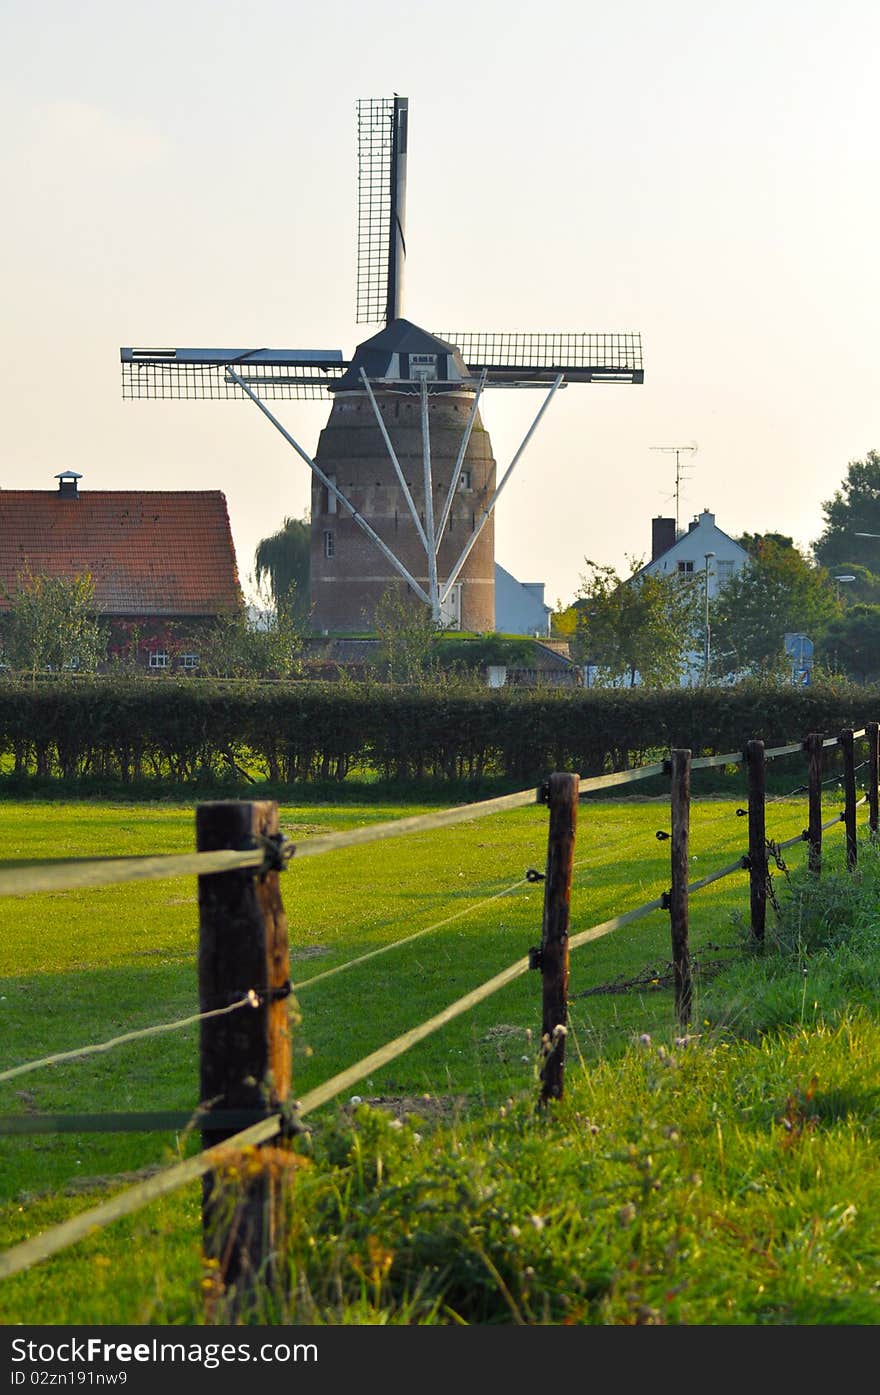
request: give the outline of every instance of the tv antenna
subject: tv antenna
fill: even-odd
[[[428,333],[403,317],[408,98],[396,96],[358,101],[358,201],[357,322],[378,323],[384,327],[347,357],[340,349],[125,347],[120,350],[124,398],[235,398],[251,400],[313,472],[311,587],[315,628],[362,629],[363,604],[373,608],[391,580],[401,579],[440,622],[457,602],[463,628],[492,629],[494,612],[494,510],[498,498],[556,390],[572,384],[644,382],[639,333]],[[545,388],[547,394],[514,458],[497,485],[488,437],[477,414],[483,388]],[[334,405],[314,458],[277,420],[267,402],[328,395]],[[365,548],[364,534],[384,562]],[[480,552],[470,556],[482,535]]]
[[[684,452],[696,453],[698,445],[694,442],[688,445],[652,446],[651,450],[675,454],[675,530],[677,539],[679,533],[680,489],[682,479],[689,478],[683,472],[683,468],[680,459],[680,454]]]

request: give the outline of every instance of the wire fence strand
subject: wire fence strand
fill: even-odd
[[[248,1006],[255,1007],[259,1005],[258,993],[250,989],[247,995],[227,1006],[192,1015],[169,1023],[159,1024],[125,1033],[107,1041],[53,1054],[40,1059],[21,1064],[0,1072],[0,1084],[41,1068],[81,1059],[91,1055],[106,1052],[120,1045],[181,1029],[210,1018],[228,1014]]]

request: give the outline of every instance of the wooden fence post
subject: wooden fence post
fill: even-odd
[[[872,837],[876,839],[878,832],[878,780],[880,780],[880,722],[867,722],[866,729],[869,746],[867,788],[869,815],[869,827]]]
[[[854,733],[852,729],[844,729],[837,738],[843,754],[844,775],[843,779],[845,800],[844,817],[846,840],[846,860],[848,869],[853,870],[857,864],[856,823],[856,796],[854,750]]]
[[[249,869],[198,877],[200,933],[198,963],[200,1010],[206,1012],[229,1005],[255,989],[257,1005],[201,1021],[200,1098],[204,1105],[269,1114],[287,1099],[290,1090],[291,1056],[287,996],[290,990],[287,922],[280,895],[278,872]],[[243,1309],[258,1283],[273,1279],[280,1235],[281,1194],[278,1168],[261,1167],[232,1186],[220,1167],[203,1178],[202,1218],[205,1256],[219,1261],[218,1271],[234,1313]],[[274,801],[200,803],[196,812],[197,849],[201,851],[253,848],[256,839],[278,835],[278,809]],[[233,1127],[202,1128],[203,1148],[214,1147],[238,1130]]]
[[[543,989],[541,1087],[539,1104],[544,1107],[550,1100],[562,1098],[564,1082],[565,1035],[567,1028],[567,1001],[569,970],[569,931],[571,886],[578,805],[579,779],[577,774],[556,772],[549,777],[547,791],[549,822],[540,964]]]
[[[673,749],[670,753],[671,795],[671,887],[669,898],[676,1015],[681,1025],[686,1027],[690,1021],[692,1004],[692,981],[688,942],[689,829],[691,751],[687,749]]]
[[[802,744],[809,760],[808,787],[808,862],[809,870],[818,876],[821,872],[822,852],[822,799],[823,745],[824,737],[822,733],[810,733]]]
[[[748,784],[749,855],[750,885],[750,910],[751,934],[754,939],[763,942],[765,935],[768,864],[767,857],[765,812],[766,806],[766,767],[764,741],[750,739],[745,748]]]

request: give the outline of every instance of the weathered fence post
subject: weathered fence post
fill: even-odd
[[[287,1099],[290,1087],[291,1059],[287,996],[290,990],[287,922],[280,895],[278,872],[247,869],[198,877],[200,933],[198,964],[200,1011],[226,1007],[254,990],[256,1005],[201,1022],[200,1099],[207,1106],[269,1114]],[[204,1176],[202,1210],[205,1256],[218,1261],[219,1273],[234,1311],[241,1311],[258,1282],[273,1278],[278,1247],[281,1197],[278,1168],[238,1167],[240,1178],[233,1188],[220,1168]],[[278,835],[278,810],[274,801],[200,803],[196,812],[197,850],[252,849],[260,838]],[[239,1127],[206,1127],[202,1129],[203,1148],[215,1147]],[[250,1161],[259,1164],[259,1152]]]
[[[869,827],[872,838],[876,838],[878,831],[878,780],[880,780],[880,722],[867,722],[866,727],[869,748],[868,761],[867,790],[869,814]]]
[[[766,808],[766,766],[764,741],[750,739],[745,749],[748,785],[749,860],[750,882],[750,910],[751,936],[758,941],[763,941],[765,936],[768,865],[767,856],[765,812]]]
[[[676,1014],[681,1025],[686,1026],[690,1022],[692,1003],[692,981],[688,942],[689,829],[691,751],[687,749],[674,749],[670,751],[671,797],[671,887],[669,895],[675,1003]]]
[[[822,733],[810,733],[803,742],[803,748],[808,757],[809,764],[808,779],[808,862],[809,870],[818,876],[821,872],[822,850],[822,799],[823,745],[824,737]]]
[[[543,1106],[550,1100],[562,1098],[564,1081],[565,1036],[567,1028],[567,1000],[569,969],[569,931],[571,887],[578,804],[579,778],[577,774],[556,772],[547,781],[547,801],[549,808],[549,823],[540,960],[543,986],[541,1088],[539,1104]]]
[[[848,869],[853,870],[857,864],[856,823],[856,797],[854,747],[854,733],[852,729],[845,729],[839,734],[838,741],[843,753],[844,774],[843,778],[845,799],[844,818],[846,841],[846,860]]]

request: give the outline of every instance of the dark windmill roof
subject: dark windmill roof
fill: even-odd
[[[391,378],[396,382],[409,380],[411,376],[408,365],[409,355],[431,355],[437,357],[439,381],[452,383],[469,379],[470,375],[462,357],[456,346],[420,328],[406,319],[399,318],[392,321],[375,335],[358,346],[346,373],[332,385],[331,391],[361,389],[360,368],[364,370],[370,380]]]

